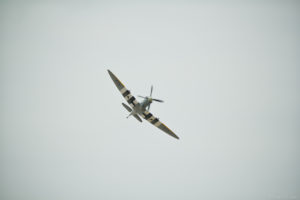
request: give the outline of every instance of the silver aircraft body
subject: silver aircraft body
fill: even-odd
[[[151,88],[150,96],[145,97],[141,96],[138,96],[145,99],[141,102],[138,102],[136,99],[130,92],[116,76],[109,70],[108,71],[109,75],[120,92],[130,106],[130,108],[127,104],[123,103],[122,104],[126,110],[130,113],[127,118],[131,116],[135,117],[138,121],[142,122],[142,121],[141,117],[160,129],[171,136],[177,139],[179,139],[180,138],[163,123],[151,113],[149,112],[150,106],[153,101],[159,102],[163,102],[164,101],[158,99],[152,98],[153,85]]]

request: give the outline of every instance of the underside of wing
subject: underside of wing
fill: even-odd
[[[173,131],[169,129],[166,125],[159,121],[159,119],[153,116],[149,111],[145,111],[145,112],[141,114],[142,118],[143,118],[149,122],[163,131],[169,135],[177,139],[179,139],[179,138]]]
[[[128,103],[132,108],[139,104],[135,97],[133,95],[132,96],[130,92],[118,78],[109,70],[108,71],[108,72],[111,78],[122,95]]]

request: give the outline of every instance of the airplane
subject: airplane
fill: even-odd
[[[177,139],[179,139],[179,137],[163,123],[151,113],[149,112],[150,106],[153,101],[160,102],[164,102],[161,100],[152,98],[153,86],[151,86],[150,96],[145,97],[141,96],[138,96],[145,99],[143,101],[139,103],[136,99],[124,85],[110,70],[107,70],[111,78],[118,89],[127,102],[130,106],[130,107],[124,103],[122,103],[123,107],[130,113],[127,117],[128,118],[131,116],[135,117],[138,121],[142,122],[142,121],[141,117],[160,129],[169,135]]]

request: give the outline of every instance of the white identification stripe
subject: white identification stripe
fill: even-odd
[[[133,101],[136,106],[138,103],[136,99]]]
[[[122,95],[126,90],[127,90],[124,86],[120,91]]]
[[[129,100],[132,96],[133,95],[129,94],[124,98],[127,100]]]
[[[157,127],[162,124],[159,120],[158,123],[157,121],[154,125]]]
[[[146,115],[148,115],[150,112],[146,110],[144,113]]]
[[[142,115],[143,118],[147,118],[146,117],[150,112],[146,110],[146,111],[143,112]],[[148,120],[149,120],[149,119],[148,118]]]

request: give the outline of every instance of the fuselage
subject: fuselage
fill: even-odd
[[[144,108],[145,108],[151,104],[152,103],[152,99],[147,97],[148,98],[146,98],[139,104]]]
[[[148,97],[146,98],[141,102],[140,101],[139,105],[136,105],[133,109],[135,113],[142,114],[146,109],[152,102],[152,99]]]

